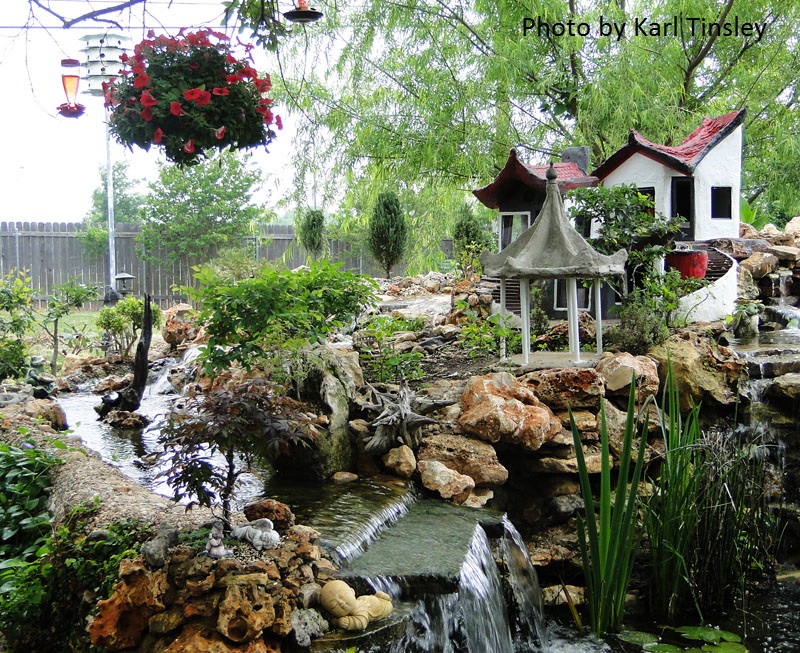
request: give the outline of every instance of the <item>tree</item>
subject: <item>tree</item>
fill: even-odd
[[[256,221],[263,212],[263,208],[254,203],[252,199],[263,178],[261,171],[249,163],[249,155],[237,156],[231,153],[224,153],[195,166],[182,168],[163,164],[159,171],[159,179],[149,185],[149,192],[142,211],[143,227],[138,240],[145,260],[167,262],[208,260],[218,248],[234,244],[248,234],[251,223]]]
[[[324,216],[322,211],[315,209],[309,209],[302,213],[297,224],[297,234],[301,244],[313,258],[316,261],[324,249],[325,241]]]
[[[482,251],[492,248],[494,242],[491,233],[475,214],[470,205],[464,203],[460,208],[452,233],[454,256],[457,265],[465,275],[470,271],[478,272],[480,268],[479,257]]]
[[[60,341],[59,330],[60,320],[66,316],[74,309],[80,308],[86,303],[93,300],[97,297],[97,289],[83,285],[73,279],[54,288],[53,293],[48,299],[45,311],[34,318],[51,338],[53,347],[50,363],[50,370],[54,376],[57,372],[57,367]]]
[[[368,243],[370,251],[376,260],[385,270],[387,279],[391,277],[391,270],[402,258],[406,249],[408,238],[408,228],[397,196],[392,190],[379,195],[374,206],[369,223],[369,239]]]
[[[106,167],[100,167],[100,185],[93,191],[91,207],[84,218],[84,223],[86,230],[81,236],[84,249],[90,256],[104,256],[108,251],[108,227],[107,172]],[[130,177],[128,163],[124,161],[118,161],[112,165],[112,175],[114,199],[114,211],[115,223],[137,224],[141,222],[139,212],[144,200],[144,196],[134,190],[141,181]]]

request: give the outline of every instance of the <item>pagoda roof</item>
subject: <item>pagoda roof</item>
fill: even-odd
[[[692,175],[697,166],[708,153],[744,121],[746,109],[737,110],[715,118],[703,118],[701,125],[693,131],[677,146],[659,145],[648,140],[635,130],[631,130],[627,143],[598,167],[592,174],[602,180],[633,155],[639,153],[683,174]]]
[[[472,192],[487,207],[493,209],[499,209],[502,198],[506,196],[516,184],[521,184],[541,191],[545,190],[548,165],[530,165],[520,161],[516,150],[512,149],[504,167],[493,181],[488,185]],[[586,174],[573,162],[558,162],[553,164],[558,174],[558,187],[562,194],[569,190],[580,187],[590,187],[597,186],[599,182],[598,178]]]
[[[546,174],[546,196],[542,209],[532,225],[507,247],[497,254],[484,253],[481,257],[484,273],[490,277],[539,279],[604,277],[623,274],[627,255],[626,250],[620,250],[612,255],[601,254],[594,249],[569,221],[564,212],[563,201],[556,178],[557,164],[553,164]]]

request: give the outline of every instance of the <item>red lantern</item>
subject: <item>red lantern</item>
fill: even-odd
[[[85,107],[77,102],[77,95],[80,78],[79,71],[80,62],[76,59],[61,59],[62,79],[62,83],[67,101],[57,107],[59,114],[65,117],[77,117],[83,114]]]

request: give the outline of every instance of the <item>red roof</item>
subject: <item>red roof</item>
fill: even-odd
[[[658,145],[646,139],[633,129],[630,133],[627,144],[613,154],[592,173],[600,179],[604,179],[630,157],[637,152],[667,166],[687,175],[691,175],[704,156],[743,122],[746,110],[742,109],[712,119],[704,118],[700,126],[691,133],[677,146]]]
[[[487,207],[493,209],[499,209],[501,200],[510,193],[518,183],[539,190],[544,194],[546,186],[546,172],[550,165],[533,166],[526,164],[519,160],[516,150],[512,149],[505,165],[493,182],[482,188],[473,191],[474,195]],[[558,175],[558,183],[559,189],[562,194],[569,190],[580,187],[598,186],[599,181],[596,177],[587,175],[573,162],[553,163]]]

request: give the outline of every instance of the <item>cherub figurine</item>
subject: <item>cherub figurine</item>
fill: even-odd
[[[333,617],[331,621],[333,625],[346,630],[364,630],[371,621],[382,619],[389,615],[393,608],[391,598],[388,594],[379,591],[374,595],[364,595],[356,598],[354,590],[342,580],[334,580],[327,583],[321,590],[320,601],[322,605]]]
[[[212,526],[209,534],[205,552],[206,555],[213,558],[221,558],[230,557],[232,554],[225,546],[223,542],[223,526],[221,522],[215,522]]]
[[[259,552],[264,548],[269,549],[274,549],[278,547],[280,542],[280,537],[278,533],[273,530],[273,522],[266,518],[261,518],[248,523],[247,525],[233,528],[231,534],[235,538],[248,540]]]

